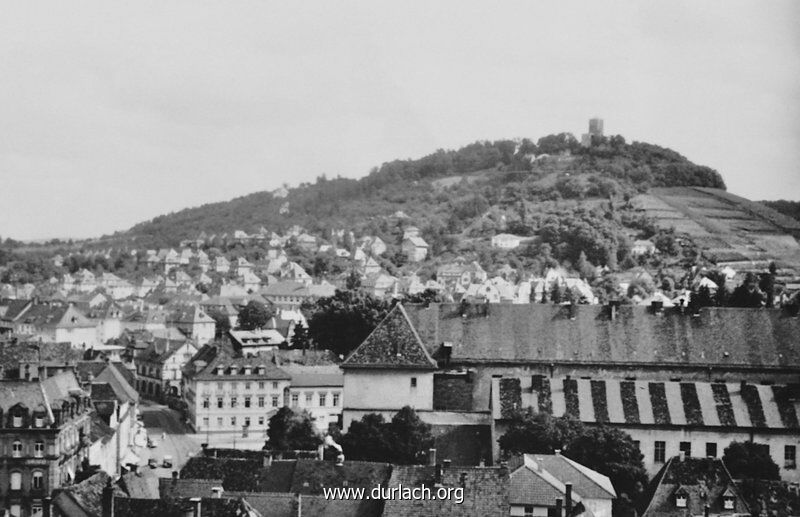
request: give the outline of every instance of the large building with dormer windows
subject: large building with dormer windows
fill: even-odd
[[[223,352],[217,353],[215,347],[205,347],[183,371],[183,391],[188,410],[187,419],[198,434],[205,435],[205,442],[213,446],[237,445],[260,448],[267,438],[268,420],[279,408],[287,404],[288,390],[291,378],[289,374],[274,365],[269,358],[261,356],[235,358]]]
[[[69,371],[38,381],[21,381],[14,380],[0,381],[0,514],[25,517],[42,515],[44,497],[49,497],[52,491],[73,482],[84,458],[88,457],[92,407],[88,394],[82,390],[74,373]]]

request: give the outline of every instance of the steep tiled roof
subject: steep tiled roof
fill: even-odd
[[[140,469],[136,472],[129,472],[122,476],[118,482],[121,489],[131,498],[148,499],[157,499],[160,497],[159,488],[159,483],[160,479],[149,469]]]
[[[225,378],[234,378],[231,372],[232,367],[237,367],[237,372],[235,378],[238,380],[257,380],[261,379],[278,380],[287,380],[291,379],[290,375],[286,372],[273,364],[270,359],[265,356],[261,355],[233,358],[225,354],[218,354],[202,371],[193,377],[198,380],[212,380],[221,378],[217,374],[217,369],[222,366]],[[250,375],[245,375],[243,370],[245,366],[249,367],[251,371]],[[264,368],[264,374],[258,374],[258,368]]]
[[[407,313],[401,304],[397,304],[365,340],[350,355],[342,364],[342,368],[394,368],[435,369],[436,365],[410,321]]]
[[[53,498],[52,504],[62,512],[68,511],[71,507],[69,500],[76,504],[88,515],[102,515],[102,492],[104,488],[110,480],[110,476],[103,471],[99,471],[87,479],[77,484],[66,488]]]
[[[285,365],[280,367],[291,376],[292,383],[292,387],[309,387],[324,386],[343,387],[343,374],[340,368],[336,365],[307,366],[299,365]]]
[[[648,424],[740,428],[799,429],[800,402],[789,396],[793,386],[744,384],[739,383],[667,382],[570,379],[558,378],[543,379],[535,386],[528,376],[520,379],[495,379],[500,401],[516,399],[514,403],[521,408],[530,407],[560,416],[574,410],[574,416],[587,423],[636,424]],[[494,418],[508,418],[508,413],[502,406],[493,408]],[[604,419],[599,419],[602,407]],[[600,385],[605,389],[592,389]],[[520,390],[520,382],[526,383]]]
[[[184,479],[158,478],[158,494],[162,497],[171,497],[175,498],[188,497],[210,497],[212,493],[212,488],[223,486],[223,481],[218,479]],[[225,497],[231,496],[226,492]]]
[[[429,307],[415,305],[406,307],[410,319],[423,342],[431,353],[435,353],[443,342],[453,343],[451,361],[488,363],[575,362],[638,364],[714,365],[761,368],[770,367],[800,368],[800,347],[795,346],[796,336],[800,335],[800,319],[788,317],[780,310],[721,308],[704,308],[696,318],[669,308],[659,315],[653,314],[648,307],[624,306],[618,308],[612,320],[608,307],[591,305],[567,306],[540,304],[496,304],[474,308],[463,314],[456,304],[433,304]]]
[[[732,478],[720,458],[687,458],[681,462],[678,458],[673,458],[668,461],[651,482],[643,499],[644,503],[640,509],[642,517],[680,517],[686,515],[703,515],[705,503],[709,505],[711,515],[734,515],[729,511],[724,511],[722,494],[727,491],[735,497],[735,514],[750,515],[744,500],[738,493]],[[687,507],[682,509],[676,507],[674,494],[680,488],[687,494]]]
[[[111,439],[115,433],[115,430],[108,425],[97,413],[93,413],[91,419],[90,436],[90,440],[94,443],[101,439],[105,443]]]
[[[0,366],[9,371],[18,369],[20,363],[36,363],[48,365],[61,365],[74,363],[82,358],[82,352],[72,347],[70,343],[24,342],[20,343],[9,342],[0,344]]]
[[[509,515],[509,496],[508,492],[509,478],[507,470],[499,468],[464,467],[443,468],[441,483],[444,487],[463,487],[463,501],[460,505],[451,500],[406,500],[394,499],[386,501],[383,516],[388,517],[447,517],[466,516],[504,517]],[[408,487],[426,485],[435,491],[435,467],[421,466],[395,466],[388,484],[389,487],[403,486]]]

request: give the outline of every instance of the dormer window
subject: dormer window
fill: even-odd
[[[262,366],[258,368],[258,374],[261,375],[265,375],[266,373],[266,368]]]
[[[12,426],[16,428],[22,427],[22,416],[16,415],[15,414],[12,418]]]
[[[250,367],[245,367],[244,371],[244,375],[251,375],[252,371]]]
[[[688,491],[683,487],[679,487],[676,491],[674,495],[675,499],[675,506],[678,508],[687,508],[688,502]]]
[[[729,486],[722,495],[723,509],[728,510],[735,510],[735,502],[736,496]]]
[[[220,376],[224,374],[224,369],[222,366],[218,366],[216,370],[216,374]]]
[[[34,420],[34,424],[36,428],[40,428],[44,426],[44,420],[43,415],[35,415]]]

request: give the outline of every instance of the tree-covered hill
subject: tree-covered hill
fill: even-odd
[[[544,136],[535,142],[529,139],[474,142],[457,150],[440,150],[418,159],[388,161],[359,180],[319,177],[316,182],[289,189],[287,197],[278,197],[269,192],[260,192],[223,202],[209,204],[160,216],[102,240],[107,242],[136,240],[138,246],[173,246],[184,239],[194,238],[201,232],[221,234],[241,230],[252,233],[261,227],[280,232],[296,224],[321,235],[333,228],[344,228],[360,233],[386,233],[397,221],[391,218],[398,211],[409,217],[404,224],[415,224],[439,235],[480,234],[481,220],[493,217],[516,222],[516,233],[531,234],[538,228],[526,219],[533,214],[532,204],[564,200],[621,199],[652,187],[691,186],[726,188],[721,177],[714,169],[694,164],[673,150],[638,142],[627,143],[621,136],[595,138],[591,147],[583,147],[570,133]]]

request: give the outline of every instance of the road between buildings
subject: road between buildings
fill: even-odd
[[[171,477],[173,470],[179,470],[185,465],[189,458],[197,454],[201,449],[201,437],[190,430],[181,420],[180,414],[176,411],[165,406],[148,401],[142,401],[140,412],[148,436],[158,444],[155,448],[142,448],[140,454],[142,460],[146,463],[150,457],[157,459],[159,467],[152,470],[160,477]],[[173,464],[171,468],[162,468],[163,458],[168,455],[173,457]]]

